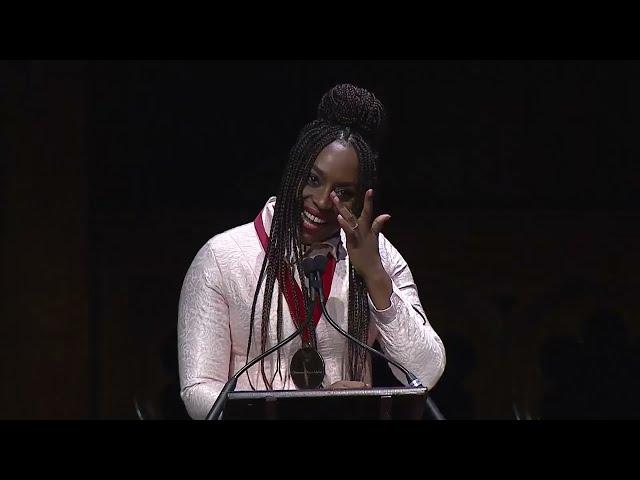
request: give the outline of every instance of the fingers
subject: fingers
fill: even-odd
[[[356,233],[360,227],[357,221],[355,224],[346,221],[344,217],[340,213],[337,218],[338,221],[343,230],[345,231],[346,235],[352,239],[356,239]]]
[[[358,230],[366,234],[369,230],[370,224],[370,231],[377,235],[381,232],[384,226],[392,216],[387,214],[379,215],[371,224],[371,218],[373,211],[373,189],[368,189],[365,194],[363,209],[359,219],[350,211],[348,207],[341,202],[335,192],[331,192],[331,198],[335,207],[339,213],[338,218],[338,222],[346,233],[354,235]]]
[[[374,190],[370,189],[365,192],[365,196],[363,205],[363,209],[360,217],[360,221],[368,226],[370,224],[373,212],[373,191]]]
[[[331,192],[331,199],[339,214],[347,223],[348,227],[353,230],[357,229],[359,226],[358,220],[354,214],[349,210],[347,206],[342,204],[339,199],[335,192]],[[341,222],[342,227],[344,227]]]
[[[371,229],[372,232],[377,235],[381,232],[385,224],[390,220],[391,216],[391,215],[387,214],[383,214],[383,215],[378,216],[373,222]]]

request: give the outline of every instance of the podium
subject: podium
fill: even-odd
[[[426,388],[395,388],[319,390],[255,391],[238,391],[229,393],[223,414],[223,420],[392,420],[422,420],[425,411],[426,401]]]

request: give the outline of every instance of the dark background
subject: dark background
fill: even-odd
[[[394,216],[384,232],[409,262],[430,320],[447,348],[447,368],[432,396],[448,418],[639,418],[638,270],[639,204],[640,61],[442,60],[437,61],[6,61],[0,63],[1,123],[0,151],[1,253],[0,417],[13,419],[137,418],[136,404],[146,418],[181,418],[185,415],[178,396],[176,346],[177,304],[182,281],[195,252],[214,234],[252,220],[270,194],[275,194],[286,155],[302,125],[313,118],[321,94],[336,83],[352,82],[372,90],[387,107],[391,128],[383,152],[376,208]],[[378,382],[388,381],[385,371],[378,371]]]

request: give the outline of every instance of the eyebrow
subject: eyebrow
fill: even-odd
[[[324,179],[328,175],[324,172],[318,167],[314,165],[312,167],[312,171],[315,171],[318,175]],[[337,186],[343,187],[348,186],[353,187],[357,187],[357,183],[345,182],[340,182],[336,183],[336,185]]]

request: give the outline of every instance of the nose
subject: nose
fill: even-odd
[[[325,212],[333,209],[333,203],[330,196],[331,192],[331,189],[327,188],[319,191],[314,196],[314,202],[318,210]]]

